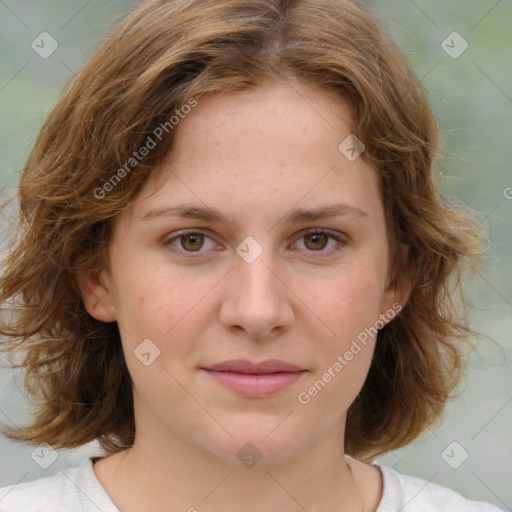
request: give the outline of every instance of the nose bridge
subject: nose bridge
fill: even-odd
[[[255,258],[256,247],[253,241],[249,240],[246,246],[243,241],[237,249],[237,255],[230,275],[227,289],[221,311],[221,320],[226,327],[238,326],[244,328],[252,337],[262,337],[266,335],[276,327],[287,325],[291,322],[293,315],[291,305],[288,299],[286,288],[281,281],[278,264],[270,248],[263,250],[263,246]]]
[[[234,266],[234,276],[239,302],[246,302],[245,306],[255,310],[259,304],[264,304],[267,309],[271,306],[275,306],[279,299],[280,289],[279,280],[276,276],[278,273],[275,260],[269,247],[258,255],[254,260],[246,259],[242,256],[236,262]],[[254,248],[250,247],[250,251],[254,251]],[[239,250],[244,250],[242,246]]]

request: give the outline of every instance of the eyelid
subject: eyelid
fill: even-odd
[[[337,246],[326,251],[306,251],[313,256],[317,252],[321,258],[323,254],[327,256],[335,254],[346,246],[350,244],[350,240],[348,236],[344,234],[339,232],[321,228],[307,228],[307,229],[300,231],[298,236],[297,241],[309,234],[324,234],[337,242]]]
[[[196,252],[190,251],[186,251],[182,249],[178,249],[171,246],[171,242],[173,242],[189,234],[195,234],[202,235],[209,238],[216,243],[213,237],[209,234],[208,230],[200,229],[189,228],[187,229],[181,230],[170,233],[164,237],[162,241],[162,245],[170,248],[171,252],[181,254],[191,258],[198,257],[206,251],[200,250]]]
[[[339,232],[321,228],[307,228],[300,231],[295,235],[295,243],[305,236],[311,234],[324,234],[337,242],[339,246],[328,250],[312,251],[305,251],[311,255],[318,253],[320,258],[323,255],[331,255],[342,249],[345,246],[350,245],[349,237]],[[214,237],[209,234],[209,231],[203,228],[187,228],[189,229],[180,230],[169,234],[164,237],[162,243],[166,247],[171,247],[171,242],[178,240],[182,237],[191,234],[199,234],[209,238],[216,243]],[[201,254],[208,251],[202,251],[200,250],[196,252],[173,248],[170,251],[192,258],[200,257]]]

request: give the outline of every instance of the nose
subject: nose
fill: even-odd
[[[256,339],[265,339],[274,337],[283,332],[292,325],[294,318],[293,304],[292,300],[293,294],[286,285],[286,277],[281,266],[280,270],[271,256],[267,257],[265,252],[250,264],[236,254],[232,269],[224,278],[223,299],[220,314],[220,320],[226,329],[233,331],[244,330],[249,337]]]

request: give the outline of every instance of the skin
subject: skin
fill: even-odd
[[[136,438],[132,449],[97,461],[93,467],[99,480],[121,512],[167,510],[230,511],[362,511],[376,510],[382,494],[381,474],[376,467],[343,457],[346,411],[357,396],[369,370],[375,343],[374,338],[305,406],[296,397],[319,379],[365,328],[382,319],[396,301],[404,306],[408,292],[388,286],[388,241],[382,200],[375,171],[361,157],[350,162],[337,148],[353,129],[348,105],[331,92],[303,86],[274,83],[246,91],[205,97],[180,123],[174,145],[165,162],[149,176],[136,201],[115,220],[108,270],[82,276],[80,284],[86,308],[97,320],[119,324],[127,364],[134,383]],[[221,386],[199,368],[238,357],[252,360],[281,359],[308,370],[292,386],[266,398],[247,398]],[[230,224],[162,215],[145,221],[140,218],[152,209],[184,203],[216,208],[234,221]],[[310,209],[341,202],[364,211],[365,215],[348,214],[290,224],[280,220],[296,208]],[[147,367],[133,353],[143,339],[151,339],[161,354]],[[237,246],[250,235],[264,251],[250,264],[236,253]],[[237,452],[249,441],[263,454],[257,464],[248,469],[237,457]],[[342,237],[343,244],[329,237],[304,238],[304,230],[311,228],[326,230]],[[206,237],[193,239],[173,237],[183,229],[200,229]]]

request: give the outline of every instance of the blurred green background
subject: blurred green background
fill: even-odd
[[[366,0],[366,4],[404,51],[429,97],[441,129],[446,156],[438,177],[442,190],[455,199],[482,213],[491,241],[485,270],[468,282],[475,307],[472,317],[473,326],[489,335],[493,340],[483,341],[478,353],[471,354],[462,396],[447,406],[442,427],[430,430],[411,446],[386,455],[377,461],[406,473],[452,488],[469,498],[488,501],[505,510],[512,510],[512,489],[510,483],[512,452],[512,370],[510,361],[512,324],[512,31],[512,2],[508,0],[416,0]],[[2,46],[0,61],[0,183],[3,197],[14,192],[18,174],[45,117],[58,98],[62,88],[93,52],[113,21],[138,3],[132,0],[28,1],[0,0],[0,39]],[[0,486],[50,475],[61,468],[76,464],[96,450],[93,446],[60,452],[58,460],[44,471],[31,458],[32,449],[0,438]],[[0,368],[0,421],[8,424],[24,422],[30,413],[21,392],[21,374]],[[30,45],[43,32],[49,32],[59,46],[48,58],[41,58]],[[460,461],[468,454],[467,459],[456,469],[445,462],[447,452]]]

